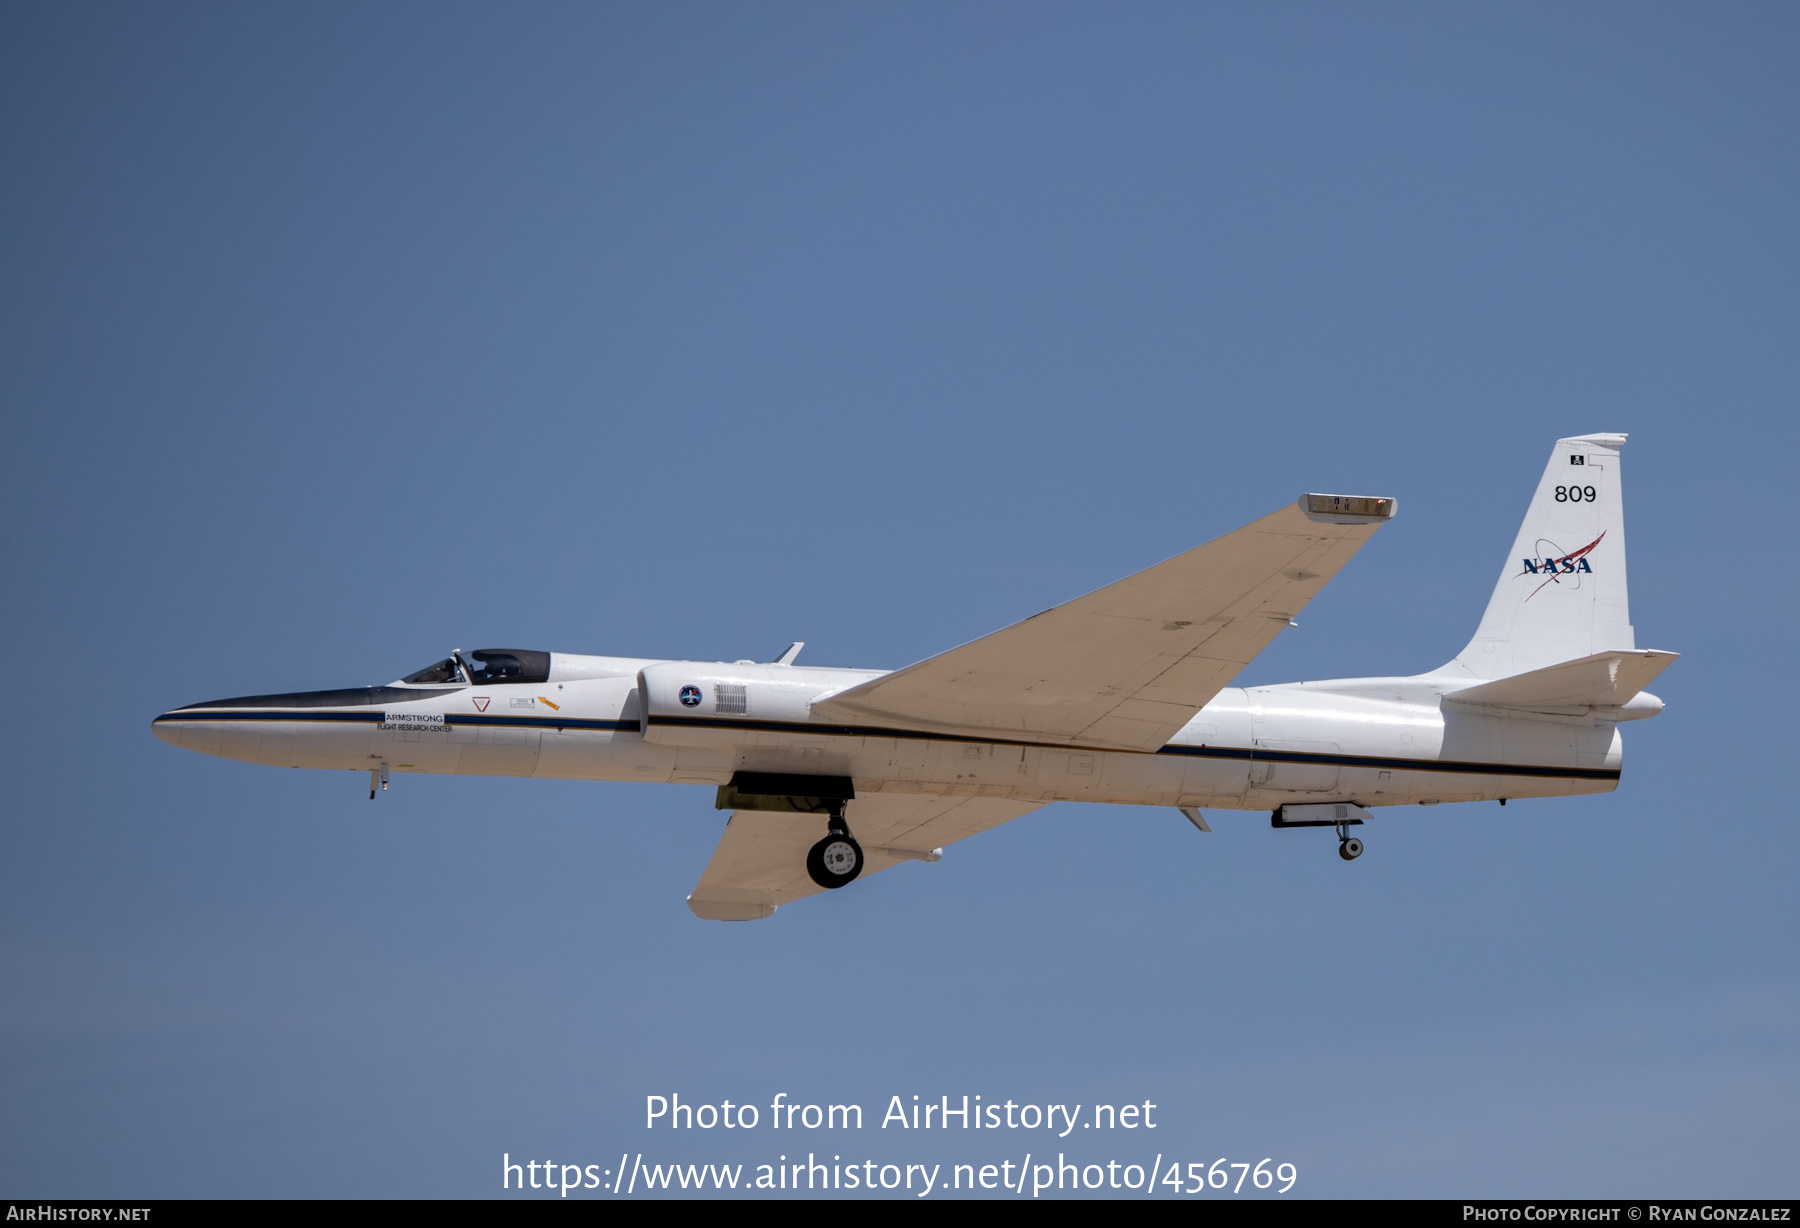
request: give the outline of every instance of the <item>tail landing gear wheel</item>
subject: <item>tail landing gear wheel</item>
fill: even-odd
[[[1342,859],[1349,861],[1359,858],[1363,851],[1363,843],[1360,839],[1349,837],[1341,841],[1339,854]]]
[[[846,831],[828,835],[813,846],[807,855],[806,865],[809,875],[816,884],[825,889],[841,888],[857,878],[863,866],[864,858],[861,848]]]

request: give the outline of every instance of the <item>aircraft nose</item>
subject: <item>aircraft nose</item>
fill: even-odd
[[[191,732],[181,724],[176,724],[176,713],[166,713],[152,720],[152,731],[160,739],[173,745],[185,748],[192,748]]]
[[[178,709],[161,715],[152,721],[152,731],[159,739],[181,748],[207,754],[221,754],[224,735],[218,722],[194,721],[192,711]]]

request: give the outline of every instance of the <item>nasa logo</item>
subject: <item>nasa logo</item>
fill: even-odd
[[[1542,539],[1537,542],[1539,557],[1521,559],[1522,570],[1515,579],[1527,575],[1546,577],[1525,600],[1529,600],[1549,584],[1562,582],[1563,577],[1574,576],[1574,587],[1578,588],[1580,575],[1594,573],[1588,556],[1605,536],[1604,531],[1598,538],[1578,550],[1563,554],[1557,554],[1558,546]]]
[[[1591,573],[1593,569],[1586,558],[1577,558],[1573,556],[1564,556],[1560,558],[1521,559],[1524,570],[1520,574],[1547,574],[1551,575],[1581,573]]]
[[[695,707],[700,704],[702,696],[701,690],[697,686],[687,685],[682,688],[679,693],[679,701],[684,706]]]

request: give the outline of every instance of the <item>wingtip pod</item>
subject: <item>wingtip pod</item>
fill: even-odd
[[[1302,494],[1297,502],[1300,509],[1310,520],[1326,523],[1341,524],[1379,523],[1393,518],[1397,510],[1397,500],[1391,497],[1353,496],[1318,493]]]

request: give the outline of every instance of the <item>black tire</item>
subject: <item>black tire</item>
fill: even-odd
[[[1341,841],[1339,854],[1342,859],[1349,861],[1359,858],[1363,851],[1363,841],[1354,837],[1350,837]]]
[[[833,889],[842,887],[857,879],[864,864],[864,856],[859,844],[849,834],[831,834],[818,842],[810,849],[806,859],[806,868],[813,881],[822,888]]]

